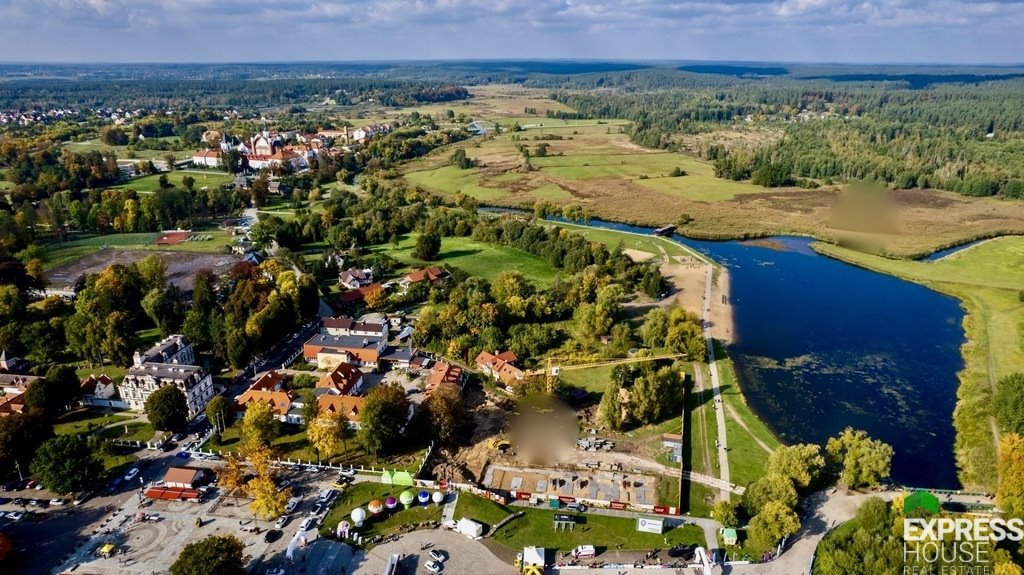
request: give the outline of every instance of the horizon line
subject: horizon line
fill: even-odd
[[[24,60],[0,61],[0,66],[15,66],[19,65],[48,66],[130,65],[143,66],[173,65],[177,66],[244,65],[329,64],[333,65],[344,64],[350,65],[365,64],[434,64],[472,62],[489,63],[518,62],[535,63],[573,62],[582,63],[603,63],[659,65],[689,63],[748,64],[846,66],[895,66],[899,67],[914,66],[937,67],[969,66],[988,67],[1024,67],[1024,61],[1010,62],[1000,62],[882,61],[823,61],[801,60],[755,60],[733,59],[714,60],[702,59],[636,58],[525,58],[504,57],[500,58],[427,58],[383,59],[321,60],[238,60],[210,61],[110,60],[72,61],[58,60]]]

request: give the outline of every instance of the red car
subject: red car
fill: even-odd
[[[39,483],[35,480],[29,480],[26,484],[26,489],[34,489],[38,484]]]

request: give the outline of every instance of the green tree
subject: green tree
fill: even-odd
[[[820,446],[813,444],[798,444],[778,447],[769,457],[765,469],[766,474],[774,474],[786,476],[791,479],[795,486],[802,488],[806,488],[816,481],[824,467],[825,461],[822,455]]]
[[[748,515],[753,516],[760,512],[769,501],[776,501],[791,509],[795,508],[798,500],[797,494],[792,482],[787,476],[776,474],[770,474],[762,477],[749,485],[743,495],[742,504]]]
[[[431,426],[435,435],[440,441],[445,442],[449,440],[458,424],[464,417],[464,410],[461,392],[456,385],[442,384],[435,388],[424,404],[428,414]]]
[[[207,404],[205,410],[207,419],[211,426],[221,431],[233,423],[235,419],[236,413],[234,402],[221,395],[215,395]]]
[[[997,503],[1008,517],[1024,518],[1024,436],[1014,433],[1006,433],[1000,439],[998,466],[999,470],[999,479],[997,487]]]
[[[311,387],[302,388],[299,392],[303,400],[302,412],[303,422],[307,425],[319,416],[319,407],[315,396]],[[297,379],[304,376],[297,376],[293,381],[293,387]]]
[[[82,490],[103,472],[103,464],[92,452],[86,442],[81,438],[71,435],[61,435],[48,440],[40,446],[31,463],[31,473],[52,491],[61,494]]]
[[[23,470],[28,468],[32,458],[41,444],[48,439],[53,436],[53,428],[40,411],[34,410],[28,413],[16,413],[0,418],[0,473],[12,472],[16,462],[21,466]]]
[[[173,385],[164,385],[152,393],[144,404],[144,410],[150,422],[157,430],[168,431],[177,431],[183,428],[188,420],[188,408],[185,393]]]
[[[358,439],[367,451],[376,457],[379,452],[401,437],[401,433],[406,421],[408,410],[408,399],[402,387],[396,384],[377,385],[367,394],[361,416],[360,425],[357,435]]]
[[[244,544],[231,534],[226,536],[210,536],[195,543],[188,544],[183,548],[176,561],[170,566],[170,575],[245,575]]]
[[[173,284],[164,288],[152,288],[142,300],[142,308],[160,331],[161,335],[165,336],[179,332],[185,317],[185,307],[180,289]]]
[[[279,429],[279,422],[276,418],[273,407],[268,401],[253,401],[246,405],[245,414],[243,418],[241,435],[243,447],[248,450],[257,447],[268,447],[278,435]]]
[[[1002,431],[1011,433],[1024,434],[1024,373],[1014,373],[1000,379],[997,383],[993,404],[996,418]]]
[[[135,265],[142,280],[144,290],[149,291],[155,289],[163,289],[166,284],[167,265],[163,258],[155,254],[151,254],[136,263]]]
[[[413,257],[425,261],[431,261],[436,260],[440,252],[441,246],[441,238],[439,234],[433,231],[425,231],[418,236],[415,247],[412,253]]]
[[[623,425],[622,410],[620,395],[621,384],[618,379],[613,377],[608,382],[600,403],[598,413],[599,421],[606,427],[611,430],[616,431],[621,429]]]
[[[105,332],[100,347],[102,354],[116,364],[123,365],[130,364],[134,348],[135,334],[131,317],[128,313],[121,311],[115,311],[107,315],[103,323]]]
[[[851,487],[868,487],[877,485],[883,480],[889,477],[893,451],[892,447],[878,440],[871,439],[866,432],[848,427],[836,437],[830,438],[826,446],[826,451],[832,464],[841,466],[840,478],[842,482]]]
[[[40,409],[49,417],[54,418],[64,412],[75,403],[79,394],[78,380],[73,369],[66,366],[52,366],[47,373],[47,377],[33,381],[25,391],[25,402],[28,407]]]
[[[651,348],[663,346],[667,335],[669,326],[668,315],[659,307],[648,312],[645,316],[644,322],[640,328],[640,336],[645,346]]]
[[[787,537],[797,532],[800,527],[799,517],[792,509],[777,501],[768,501],[758,514],[752,518],[748,527],[750,532],[752,542],[759,547],[766,549],[770,548],[777,544],[783,537]]]
[[[723,527],[730,528],[738,527],[739,523],[736,506],[727,501],[717,501],[713,507],[711,514],[712,518],[721,523]]]
[[[631,414],[634,419],[641,424],[647,424],[659,421],[671,415],[677,414],[681,408],[681,403],[683,394],[682,375],[676,370],[669,367],[663,367],[655,373],[649,373],[635,380],[630,396]]]

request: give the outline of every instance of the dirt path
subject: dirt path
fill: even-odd
[[[729,415],[740,427],[744,429],[757,444],[769,454],[773,453],[773,451],[769,446],[754,435],[749,428],[741,418],[731,404],[723,403]]]
[[[699,438],[701,457],[704,472],[711,474],[715,471],[711,460],[710,448],[707,431],[706,411],[703,405],[698,405],[696,409],[699,420],[700,430],[700,438]],[[703,365],[699,362],[693,362],[693,366],[695,377],[694,391],[702,396],[704,393],[704,386]],[[691,431],[691,437],[695,436]]]

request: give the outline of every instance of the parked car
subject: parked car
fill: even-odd
[[[34,489],[38,484],[39,483],[35,480],[29,480],[25,485],[26,490],[27,489]]]
[[[177,433],[172,436],[172,441],[178,442],[182,440],[186,437],[185,434],[181,433]]]
[[[315,516],[319,515],[321,512],[326,510],[324,504],[318,503],[312,507],[309,513],[310,515]]]
[[[56,498],[52,498],[49,502],[50,505],[55,506],[62,506],[67,503],[67,500],[57,497]]]
[[[15,480],[4,484],[2,488],[4,492],[5,491],[12,491],[21,490],[24,486],[24,482],[20,480]]]
[[[443,564],[435,561],[430,561],[425,564],[426,570],[431,573],[436,574],[434,575],[441,573],[443,569]]]
[[[291,481],[287,479],[286,479],[282,481],[277,485],[277,491],[281,491],[287,488],[291,485]]]
[[[32,499],[27,503],[31,506],[43,507],[47,507],[48,503],[44,500],[38,499]]]
[[[284,568],[273,568],[266,571],[266,575],[286,575],[286,572]]]
[[[320,470],[320,468],[314,465],[307,465],[302,469],[305,471],[309,473],[318,473]]]
[[[34,487],[33,489],[37,491],[40,491],[45,489],[45,486],[41,483],[37,483]]]
[[[293,497],[288,500],[286,507],[286,512],[290,513],[294,511],[302,500],[298,497]]]
[[[566,504],[566,509],[578,512],[586,512],[587,508],[584,504],[577,502],[570,502]]]
[[[318,501],[321,503],[326,503],[330,501],[335,497],[336,493],[334,489],[328,488],[322,491],[319,496]]]
[[[447,558],[447,554],[441,550],[431,549],[429,553],[430,557],[435,561],[443,563]]]
[[[73,501],[73,505],[77,506],[82,504],[95,495],[92,491],[85,491],[78,495]]]
[[[290,519],[290,515],[283,515],[279,517],[275,523],[275,528],[280,529],[284,527],[288,523]]]
[[[5,517],[13,521],[19,521],[24,518],[25,512],[14,511],[6,513]]]
[[[300,532],[305,532],[314,527],[316,523],[316,517],[307,517],[300,525]]]
[[[10,502],[11,500],[10,498],[4,497],[0,497],[0,505],[6,504]]]
[[[14,505],[19,506],[24,506],[26,501],[22,498],[18,497],[19,498],[15,498],[10,502]]]
[[[264,535],[264,543],[271,543],[278,540],[283,534],[282,530],[276,529],[269,529]]]
[[[140,471],[137,467],[132,467],[124,477],[125,482],[131,481],[137,477]]]

